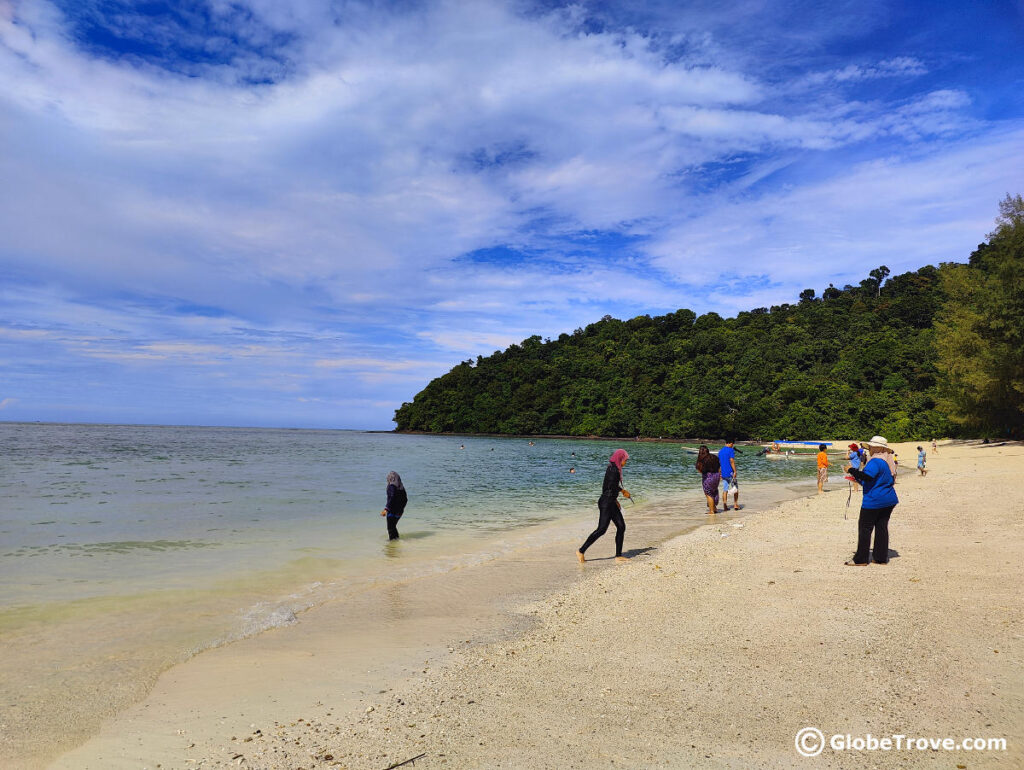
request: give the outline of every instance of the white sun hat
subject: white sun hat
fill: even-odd
[[[888,451],[893,451],[892,447],[890,447],[887,441],[884,437],[875,434],[872,439],[863,443],[869,447],[879,448]]]

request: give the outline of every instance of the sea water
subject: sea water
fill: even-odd
[[[676,444],[550,439],[406,435],[365,432],[224,428],[0,423],[0,640],[6,653],[0,661],[0,691],[7,748],[24,757],[39,749],[40,734],[56,736],[86,708],[94,719],[108,715],[143,696],[161,670],[202,650],[294,622],[302,610],[379,584],[462,567],[556,536],[566,526],[592,520],[609,454],[620,444],[631,453],[624,480],[643,509],[662,499],[692,497],[696,508],[704,507],[693,457]],[[747,448],[739,459],[742,483],[791,478],[812,484],[813,468],[764,460]],[[400,525],[401,541],[388,542],[382,517],[387,472],[401,473],[410,501]]]

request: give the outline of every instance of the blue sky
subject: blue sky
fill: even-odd
[[[212,0],[173,3],[118,0],[0,0],[0,420],[20,420],[390,428],[394,409],[460,360],[488,354],[533,334],[554,337],[610,314],[622,318],[686,308],[723,314],[794,300],[802,289],[857,283],[881,263],[896,273],[943,261],[962,261],[991,228],[999,199],[1024,187],[1024,1],[922,2],[728,0],[618,3]]]

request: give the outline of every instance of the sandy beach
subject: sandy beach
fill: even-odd
[[[595,546],[586,565],[577,565],[570,547],[556,573],[527,554],[492,566],[488,581],[506,581],[510,604],[485,601],[471,571],[451,589],[468,612],[419,613],[415,628],[396,622],[387,638],[360,635],[359,612],[403,614],[403,603],[431,603],[429,583],[403,587],[389,604],[351,607],[341,615],[326,607],[306,613],[301,624],[202,655],[165,673],[145,702],[106,722],[101,734],[54,762],[56,768],[172,767],[385,768],[419,756],[414,767],[1020,767],[1024,762],[1024,558],[1024,445],[941,444],[924,479],[911,467],[915,445],[901,445],[900,504],[891,518],[891,563],[861,568],[844,567],[855,546],[858,495],[846,509],[847,485],[836,468],[826,493],[724,518],[647,549],[642,524],[627,517],[629,564],[614,564],[610,534]],[[1005,750],[844,750],[831,736],[862,738],[1005,739]],[[379,645],[378,664],[364,671],[357,688],[340,673],[362,645]],[[827,743],[815,759],[799,755],[793,740],[807,727],[819,728]]]

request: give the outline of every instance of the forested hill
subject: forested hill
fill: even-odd
[[[464,362],[430,384],[396,412],[397,429],[439,432],[689,437],[734,435],[743,438],[885,435],[889,437],[948,435],[950,425],[935,409],[936,370],[931,326],[941,298],[937,268],[928,267],[890,279],[879,292],[880,271],[857,287],[827,288],[820,299],[805,290],[797,304],[755,309],[726,320],[713,312],[699,316],[685,309],[661,317],[639,316],[624,322],[610,317],[545,343],[537,335],[494,355]]]
[[[955,435],[968,428],[1020,433],[1022,380],[1021,277],[1024,272],[1024,200],[1007,196],[992,244],[982,244],[967,265],[930,266],[886,280],[888,268],[875,269],[859,285],[825,289],[821,297],[808,288],[794,304],[755,309],[726,320],[713,312],[698,316],[685,309],[660,317],[640,316],[623,322],[609,316],[573,333],[543,342],[537,335],[488,357],[461,363],[396,410],[397,429],[436,432],[626,436],[775,438],[862,437],[880,433],[892,441]]]

